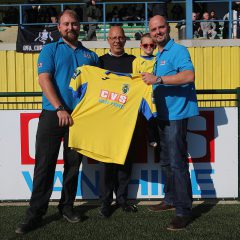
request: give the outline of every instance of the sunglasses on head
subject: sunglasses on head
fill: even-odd
[[[154,48],[155,45],[152,43],[150,44],[142,44],[143,48],[148,48],[149,47]]]

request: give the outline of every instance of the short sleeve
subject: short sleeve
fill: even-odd
[[[132,67],[132,73],[139,73],[139,69],[138,62],[139,64],[138,58],[136,58],[133,60]]]
[[[49,73],[53,75],[55,71],[54,56],[54,49],[55,45],[52,44],[44,46],[42,50],[39,55],[37,67],[38,70],[38,74],[45,73]]]
[[[93,53],[93,57],[94,61],[92,65],[98,67],[100,66],[100,64],[98,55],[94,52]]]
[[[157,112],[155,103],[154,102],[153,90],[152,86],[148,86],[147,92],[144,95],[144,97],[141,104],[141,111],[147,120],[148,120],[153,117],[156,117],[156,112]]]
[[[77,92],[79,88],[79,86],[80,88],[82,84],[81,75],[81,67],[78,67],[74,72],[74,73],[70,81],[70,86],[69,84],[70,89],[74,92]]]
[[[177,53],[174,58],[174,60],[175,70],[176,68],[178,72],[183,72],[181,71],[189,70],[194,71],[194,66],[193,66],[189,52],[185,46],[180,46],[180,51],[177,51]]]
[[[76,99],[81,100],[85,94],[87,89],[87,81],[83,76],[84,74],[82,72],[86,66],[85,67],[83,66],[84,67],[79,67],[75,70],[73,75],[70,81],[69,89],[72,91],[73,98]]]

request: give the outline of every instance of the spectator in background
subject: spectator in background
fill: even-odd
[[[199,38],[201,35],[201,31],[200,22],[196,22],[197,15],[194,11],[192,14],[193,31],[193,38]]]
[[[211,10],[210,12],[209,19],[212,20],[218,20],[216,14],[215,10]],[[216,26],[216,29],[215,29],[218,35],[219,34],[221,33],[220,28],[219,22],[217,21],[214,22]]]
[[[200,22],[200,25],[203,32],[203,38],[209,39],[213,39],[215,38],[217,34],[216,30],[216,26],[214,22],[207,21],[209,20],[209,14],[208,12],[204,12],[203,17],[204,22]]]
[[[232,21],[233,19],[232,26],[233,30],[232,32],[232,36],[230,36],[231,37],[235,39],[240,37],[240,33],[239,24],[238,20],[240,20],[239,13],[239,3],[233,2],[232,5]],[[229,13],[228,13],[224,15],[223,20],[227,21],[225,22],[224,23],[223,34],[223,38],[225,39],[229,38],[229,26],[229,22],[226,20],[229,20]]]
[[[88,4],[87,11],[87,16],[89,24],[89,28],[85,40],[90,41],[92,41],[97,40],[96,33],[96,31],[98,24],[94,23],[99,21],[101,16],[101,12],[99,8],[96,6],[96,2],[95,0],[91,0]]]
[[[196,12],[196,20],[201,20],[202,16],[201,13],[196,11],[195,14]]]

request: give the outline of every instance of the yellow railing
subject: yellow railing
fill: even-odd
[[[192,47],[188,48],[190,52],[193,63],[194,63],[196,76],[196,89],[234,89],[240,86],[240,47],[230,46],[228,47]],[[36,70],[38,54],[36,53],[30,53],[26,54],[22,53],[18,53],[15,51],[7,50],[5,51],[0,51],[0,57],[1,61],[0,70],[0,92],[40,92],[41,90],[38,84],[37,77],[37,68]],[[211,106],[235,106],[235,102],[228,101],[224,102],[220,101],[216,101],[212,102],[201,102],[200,105],[208,107]],[[233,99],[236,97],[230,94],[222,96],[220,95],[206,95],[208,96],[198,95],[199,99]],[[0,102],[23,102],[27,99],[23,97],[15,99],[1,98]],[[140,52],[139,48],[127,48],[125,52],[138,56]],[[99,49],[91,49],[94,51],[100,56],[108,52],[108,49]],[[34,97],[30,98],[28,97],[27,101],[37,102],[41,102],[41,97]],[[20,103],[17,108],[23,108]]]

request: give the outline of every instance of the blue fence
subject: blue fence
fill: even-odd
[[[186,39],[193,39],[193,27],[192,29],[193,24],[192,17],[193,7],[193,3],[216,3],[216,5],[219,3],[225,3],[229,5],[227,10],[229,14],[229,20],[210,20],[208,21],[221,22],[228,22],[228,37],[230,38],[232,37],[233,25],[234,23],[238,23],[240,20],[233,20],[233,14],[232,7],[234,2],[237,2],[237,0],[203,0],[197,1],[190,0],[180,1],[176,0],[170,2],[173,4],[180,4],[184,5],[185,9],[185,14],[186,18],[178,21],[174,20],[168,19],[168,22],[172,22],[181,24],[186,25]],[[151,4],[164,4],[167,2],[163,0],[162,1],[144,2],[102,2],[97,4],[102,11],[102,21],[97,22],[103,25],[104,33],[104,39],[106,39],[106,35],[107,33],[106,29],[108,24],[112,24],[115,23],[111,21],[107,21],[107,8],[110,6],[127,5],[131,4],[136,5],[144,5],[144,19],[137,21],[127,21],[128,24],[132,24],[139,23],[143,24],[146,32],[148,31],[148,24],[149,18],[148,9]],[[0,23],[0,26],[27,25],[40,25],[53,24],[51,23],[42,22],[36,23],[28,23],[24,22],[24,12],[27,7],[31,7],[33,4],[6,4],[4,5],[0,5],[0,10],[6,8],[10,7],[14,7],[18,9],[19,19],[18,23],[12,24],[14,23]],[[85,6],[86,3],[51,3],[47,4],[36,4],[41,7],[52,6],[57,7],[60,11],[64,10],[66,6],[70,7],[77,6]],[[85,21],[81,21],[82,24],[87,24],[92,23]],[[126,23],[126,21],[120,21],[117,23]],[[201,22],[204,20],[199,20],[195,22]]]

